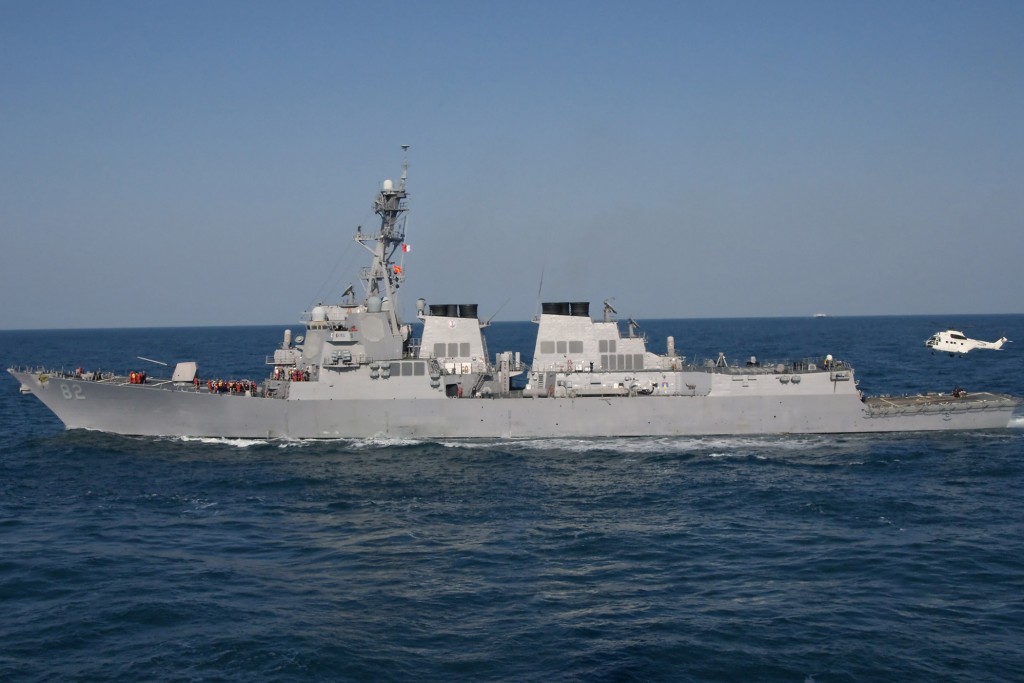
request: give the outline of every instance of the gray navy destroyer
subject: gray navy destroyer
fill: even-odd
[[[422,323],[421,338],[413,338],[414,327],[401,319],[398,292],[405,275],[396,258],[405,241],[407,160],[398,183],[385,180],[374,202],[381,226],[370,234],[358,229],[353,239],[370,253],[369,265],[360,270],[361,294],[350,287],[336,304],[314,306],[304,317],[304,335],[285,333],[281,344],[267,360],[267,377],[260,382],[226,386],[200,381],[196,362],[179,362],[170,377],[157,378],[10,367],[22,390],[43,402],[67,427],[131,435],[288,439],[397,437],[402,438],[506,438],[838,433],[1007,428],[1020,398],[985,392],[864,397],[858,390],[853,367],[830,356],[788,363],[730,365],[724,358],[694,365],[676,354],[671,336],[664,356],[648,351],[644,337],[621,331],[607,303],[599,320],[592,319],[588,302],[543,303],[530,367],[512,350],[490,356],[476,304],[430,305],[418,298],[415,315]]]

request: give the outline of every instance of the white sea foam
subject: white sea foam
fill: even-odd
[[[694,453],[712,451],[711,456],[746,456],[752,451],[772,450],[777,451],[803,451],[819,448],[823,441],[821,437],[723,437],[626,437],[583,439],[557,438],[494,440],[453,440],[440,442],[444,447],[473,449],[494,448],[509,451],[520,451],[553,450],[580,453],[599,451],[612,451],[625,454]]]
[[[420,439],[397,437],[391,437],[380,435],[369,438],[348,441],[354,449],[365,449],[395,447],[414,446],[423,444],[428,442]]]
[[[446,448],[461,449],[496,449],[513,452],[528,451],[559,451],[575,453],[610,451],[625,454],[672,454],[705,453],[710,457],[746,457],[753,455],[763,459],[765,452],[801,452],[818,450],[824,447],[857,450],[865,440],[878,439],[876,434],[859,435],[719,436],[617,437],[571,438],[487,439],[425,439],[379,435],[361,439],[342,438],[320,439],[274,439],[207,437],[167,437],[175,441],[247,448],[271,444],[281,449],[298,448],[327,443],[340,443],[358,450],[416,446],[434,443]],[[1024,416],[1014,416],[1009,423],[1009,428],[1024,429]]]
[[[183,436],[181,437],[174,437],[174,440],[188,443],[193,442],[208,444],[233,446],[239,448],[246,448],[259,445],[265,445],[269,443],[266,439],[250,439],[236,438],[214,437],[193,437]]]
[[[717,452],[707,453],[708,457],[715,458],[730,458],[734,457],[745,458],[752,456],[759,460],[766,460],[767,456],[757,453],[752,453],[746,450],[735,450],[737,451],[725,452]]]

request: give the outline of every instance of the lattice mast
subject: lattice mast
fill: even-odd
[[[374,211],[381,218],[380,229],[377,234],[367,235],[358,228],[354,239],[373,254],[372,266],[361,269],[359,277],[363,280],[367,298],[378,296],[388,301],[390,318],[394,331],[400,328],[399,309],[397,291],[404,280],[403,265],[393,261],[393,257],[405,241],[405,215],[408,210],[406,184],[408,173],[408,145],[402,145],[404,157],[401,176],[397,188],[391,180],[385,180],[374,202]]]

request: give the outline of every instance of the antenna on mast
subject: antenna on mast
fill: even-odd
[[[400,189],[404,191],[405,189],[406,181],[408,173],[408,152],[410,145],[406,144],[401,146],[403,153],[403,167],[402,174],[400,178]]]
[[[604,307],[604,322],[610,322],[610,315],[617,315],[617,311],[613,308],[610,302],[614,300],[614,298],[610,298],[603,301]]]
[[[542,267],[540,275],[540,279],[538,288],[537,301],[537,313],[535,313],[532,319],[535,322],[539,322],[539,317],[542,304],[541,299],[543,286],[543,282],[546,263],[542,262]]]
[[[498,308],[485,322],[480,325],[481,327],[485,327],[489,326],[494,317],[499,313],[502,308],[512,299],[509,296]]]

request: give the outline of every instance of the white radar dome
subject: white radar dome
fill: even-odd
[[[387,179],[383,181],[383,190],[385,191],[389,191],[393,190],[393,181],[389,179]]]
[[[311,320],[315,322],[322,322],[326,320],[326,309],[322,306],[317,305],[310,311]]]

